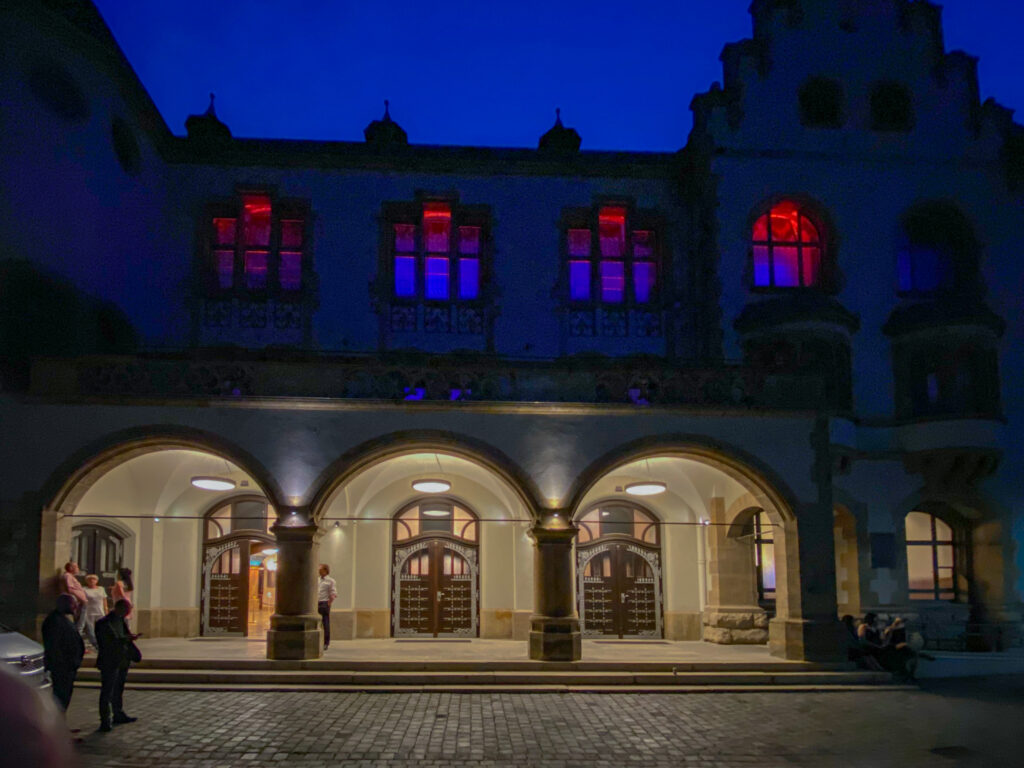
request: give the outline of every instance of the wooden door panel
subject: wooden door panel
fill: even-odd
[[[613,541],[578,550],[578,583],[582,629],[585,636],[660,636],[660,575],[640,552],[643,551],[658,563],[658,553],[649,553],[632,544]]]
[[[584,633],[588,635],[617,635],[616,618],[616,588],[613,565],[613,556],[611,550],[592,556],[584,567],[582,573],[583,613]]]
[[[433,634],[433,627],[435,622],[434,613],[433,583],[435,572],[429,547],[424,547],[409,555],[402,565],[399,575],[398,606],[396,634]]]
[[[467,635],[472,634],[474,605],[473,594],[473,583],[475,576],[470,563],[460,554],[438,542],[433,549],[434,562],[438,576],[436,598],[438,602],[436,607],[437,623],[434,630],[437,635]]]
[[[658,609],[654,574],[648,562],[638,554],[629,550],[623,545],[619,545],[618,560],[620,603],[619,623],[620,633],[624,636],[650,636],[656,634],[658,629],[657,613]]]
[[[247,612],[249,543],[244,540],[207,547],[207,557],[211,561],[204,570],[205,578],[202,609],[204,634],[245,636],[247,632]]]

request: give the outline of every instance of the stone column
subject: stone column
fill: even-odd
[[[310,522],[304,510],[284,510],[272,529],[276,538],[278,551],[277,592],[275,611],[270,620],[270,629],[267,634],[267,658],[296,660],[320,658],[322,645],[322,633],[315,607],[316,580],[314,542],[318,527]]]
[[[724,498],[714,496],[709,503],[710,526],[707,527],[708,545],[707,553],[710,577],[707,601],[703,615],[703,640],[723,644],[763,644],[768,642],[768,618],[766,612],[758,605],[753,542],[730,535],[731,527],[726,524]]]
[[[579,619],[577,614],[574,587],[573,543],[578,529],[568,521],[571,519],[565,511],[548,515],[529,532],[535,543],[534,566],[534,611],[529,638],[529,655],[531,659],[547,661],[575,661],[581,659],[581,639]]]

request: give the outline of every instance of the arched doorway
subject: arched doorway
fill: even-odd
[[[276,514],[265,499],[256,496],[235,497],[217,505],[204,516],[204,537],[202,567],[201,615],[200,631],[203,636],[265,636],[276,597],[276,549],[274,537],[269,532]]]
[[[84,582],[85,575],[94,574],[99,578],[99,586],[108,589],[115,583],[117,570],[124,566],[124,538],[118,533],[107,526],[94,524],[80,524],[73,526],[71,534],[70,560],[77,563],[80,569],[80,579]]]
[[[579,532],[577,538],[577,599],[582,633],[586,637],[608,636],[627,637],[663,637],[660,526],[658,521],[649,511],[619,500],[595,506],[578,519]]]
[[[479,594],[478,519],[475,513],[452,499],[433,499],[416,502],[395,515],[393,523],[392,584],[392,631],[394,636],[475,637],[479,635]]]

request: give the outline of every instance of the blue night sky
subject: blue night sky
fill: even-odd
[[[553,122],[555,106],[561,106],[564,122],[580,131],[584,149],[674,150],[682,146],[691,127],[690,99],[722,76],[718,57],[724,44],[750,35],[749,0],[664,0],[660,2],[591,0],[398,2],[354,2],[350,0],[221,0],[146,1],[94,0],[173,132],[183,134],[186,115],[205,110],[210,90],[217,94],[217,112],[237,137],[362,140],[362,129],[381,114],[385,97],[413,143],[532,147]],[[1020,37],[1024,24],[1024,4],[1016,0],[948,0],[943,13],[947,47],[979,56],[982,99],[992,95],[1009,108],[1024,110],[1024,50]]]

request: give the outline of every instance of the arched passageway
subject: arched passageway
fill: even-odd
[[[266,550],[273,547],[274,538],[268,531],[274,520],[273,508],[254,476],[235,463],[197,445],[152,439],[116,446],[88,460],[68,478],[44,512],[40,548],[41,609],[46,609],[56,589],[57,577],[69,560],[80,564],[80,579],[93,572],[109,592],[119,568],[132,570],[132,628],[148,637],[188,637],[203,634],[259,635],[266,632],[274,594],[260,586],[267,583],[265,556],[247,544],[258,539]],[[240,533],[248,523],[232,513],[231,497],[261,509],[263,517],[256,529],[241,537]],[[209,547],[230,542],[229,551],[211,559]],[[250,578],[255,578],[255,599],[251,599]],[[244,518],[250,510],[241,506]],[[250,617],[250,605],[258,606]]]

